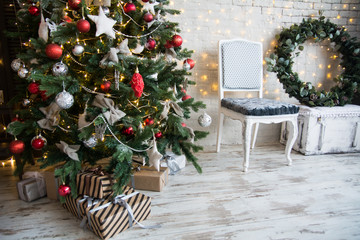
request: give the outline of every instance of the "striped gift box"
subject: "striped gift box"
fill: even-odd
[[[98,236],[102,239],[106,240],[123,231],[130,227],[129,216],[130,215],[128,208],[129,206],[135,220],[131,220],[131,225],[146,219],[150,215],[151,209],[151,198],[138,192],[134,192],[129,195],[124,195],[123,202],[115,203],[109,198],[101,202],[86,209],[86,214],[88,221],[88,227]],[[124,203],[126,201],[127,208]]]
[[[112,193],[112,189],[111,180],[108,175],[100,176],[90,172],[81,173],[77,174],[77,186],[78,194],[81,195],[86,195],[95,198],[103,199],[104,198]]]
[[[83,197],[81,196],[76,197],[78,198],[73,198],[70,194],[65,196],[65,204],[64,202],[63,207],[69,211],[72,214],[76,217],[80,219],[82,219],[84,215],[82,214],[81,213],[80,209],[78,208],[78,204],[81,199],[83,199]]]

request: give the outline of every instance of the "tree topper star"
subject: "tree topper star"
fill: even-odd
[[[96,32],[96,36],[100,36],[101,34],[105,34],[114,39],[116,38],[115,36],[115,32],[113,29],[114,24],[115,26],[116,21],[112,19],[107,17],[104,12],[101,6],[99,9],[99,14],[98,16],[92,15],[88,15],[88,16],[96,25],[97,30]]]

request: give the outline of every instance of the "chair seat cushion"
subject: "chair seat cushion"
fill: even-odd
[[[242,114],[244,115],[261,116],[274,115],[295,114],[299,112],[299,107],[293,104],[285,103],[269,99],[259,98],[223,98],[221,101],[221,106]]]

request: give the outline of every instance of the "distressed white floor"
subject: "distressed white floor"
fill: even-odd
[[[142,223],[146,225],[159,224],[163,226],[159,229],[142,229],[135,226],[111,239],[258,239],[312,239],[341,240],[360,239],[360,153],[305,156],[293,151],[293,167],[285,166],[284,145],[257,146],[251,154],[249,172],[245,174],[241,172],[242,146],[223,146],[221,153],[215,153],[211,150],[197,154],[203,169],[203,174],[197,174],[193,167],[189,165],[177,176],[170,176],[169,183],[162,193],[141,191],[152,197],[152,210],[151,217]],[[97,239],[93,233],[79,227],[80,222],[60,206],[59,202],[45,198],[29,203],[17,199],[15,184],[17,179],[11,175],[10,168],[0,168],[0,239],[74,239],[78,240]]]

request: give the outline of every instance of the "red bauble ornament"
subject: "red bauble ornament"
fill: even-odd
[[[90,23],[86,20],[84,19],[80,19],[82,20],[77,21],[77,29],[80,31],[78,32],[85,33],[89,32],[90,28]]]
[[[148,13],[145,14],[144,17],[143,17],[146,22],[150,22],[153,21],[153,17],[154,18],[152,14],[148,12]]]
[[[156,45],[156,41],[153,39],[151,38],[150,37],[145,45],[145,47],[149,50],[153,50],[154,49]]]
[[[63,22],[71,23],[72,21],[72,19],[70,17],[66,15],[66,16],[63,17]]]
[[[186,89],[182,88],[181,87],[181,92],[185,93],[186,95]]]
[[[124,9],[125,13],[130,13],[128,12],[136,11],[136,7],[135,4],[132,3],[132,2],[128,2],[130,3],[126,3],[124,6]]]
[[[183,101],[193,98],[189,95],[186,95],[182,97],[182,101]]]
[[[40,150],[45,146],[47,142],[45,138],[40,135],[37,135],[39,136],[35,136],[31,141],[31,144],[32,148],[36,150]]]
[[[157,138],[161,138],[163,136],[161,132],[160,131],[156,133],[155,134],[156,139]]]
[[[189,69],[190,70],[195,66],[195,62],[191,59],[189,59],[189,58],[185,60],[183,64],[184,64],[184,67],[186,69],[188,68],[188,67],[185,67],[185,66],[189,65]]]
[[[28,87],[28,91],[32,94],[38,94],[40,90],[39,89],[39,84],[35,82],[33,82],[29,84]]]
[[[12,141],[9,145],[9,149],[11,153],[15,154],[19,154],[23,152],[25,148],[25,143],[23,141],[19,140],[16,140]]]
[[[71,9],[75,10],[79,9],[79,5],[81,2],[81,0],[68,0],[68,5]]]
[[[71,189],[68,185],[62,184],[64,185],[60,185],[58,189],[58,191],[59,195],[64,197],[69,194],[70,194],[71,190]]]
[[[182,127],[186,127],[187,126],[186,123],[183,122],[181,123]]]
[[[174,47],[171,41],[167,40],[166,44],[163,46],[168,49]]]
[[[144,123],[145,123],[146,126],[154,124],[154,120],[151,118],[147,118]]]
[[[144,82],[142,77],[138,70],[138,69],[135,70],[137,71],[133,74],[131,82],[131,86],[133,90],[136,97],[139,98],[140,98],[143,92],[144,86]]]
[[[133,135],[134,133],[133,127],[129,126],[131,127],[124,127],[122,131],[123,134],[129,136]]]
[[[141,0],[144,2],[148,2],[150,0]]]
[[[175,35],[172,37],[172,41],[171,41],[173,46],[176,47],[177,47],[181,46],[183,41],[181,36],[179,35]]]
[[[30,6],[28,10],[30,14],[34,16],[38,16],[40,13],[40,9],[38,7],[34,6]]]
[[[62,56],[62,52],[63,52],[60,46],[56,44],[48,44],[46,47],[45,52],[48,57],[55,60],[60,58]]]
[[[100,89],[101,87],[102,91],[107,92],[109,91],[111,86],[111,82],[109,81],[104,81],[100,86]]]

